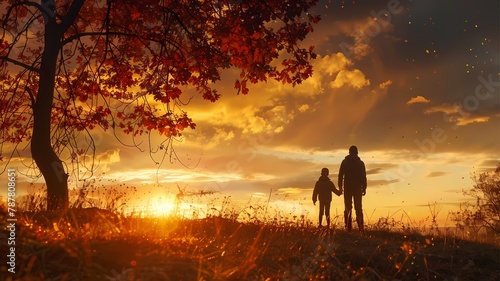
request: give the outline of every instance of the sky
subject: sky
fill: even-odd
[[[121,185],[135,188],[142,196],[137,195],[134,204],[171,210],[179,186],[186,194],[204,190],[213,191],[213,195],[185,197],[185,208],[198,206],[208,213],[211,205],[222,208],[224,199],[230,198],[230,206],[238,213],[255,212],[255,206],[268,206],[267,215],[305,214],[315,221],[317,210],[311,200],[312,190],[322,168],[326,166],[335,185],[340,163],[348,153],[349,146],[356,145],[367,169],[368,181],[367,195],[363,199],[366,222],[375,224],[379,217],[392,217],[398,220],[420,221],[431,215],[431,209],[438,205],[440,223],[454,225],[447,213],[458,210],[460,202],[467,201],[461,192],[473,186],[471,174],[495,170],[500,163],[500,126],[499,1],[494,1],[343,1],[321,0],[313,11],[323,18],[304,42],[304,46],[314,45],[318,57],[312,63],[314,68],[313,77],[295,87],[271,81],[250,86],[249,95],[238,95],[232,85],[240,72],[232,69],[223,71],[222,80],[216,84],[221,99],[214,103],[204,100],[187,87],[184,95],[193,99],[184,108],[197,125],[196,130],[185,130],[181,139],[173,143],[175,151],[173,162],[168,157],[158,166],[162,153],[151,155],[136,148],[121,145],[109,132],[92,132],[96,141],[98,167],[93,178],[105,185]],[[332,201],[332,213],[343,213],[343,200],[337,197]],[[159,143],[159,139],[153,139],[153,146]]]

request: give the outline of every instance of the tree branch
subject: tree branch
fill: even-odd
[[[20,1],[16,3],[15,3],[11,6],[9,8],[5,16],[5,18],[2,24],[2,26],[5,26],[8,19],[12,11],[15,7],[24,5],[29,6],[35,7],[36,8],[43,13],[43,10],[40,4],[34,2],[26,1]]]
[[[31,90],[27,87],[25,87],[26,92],[28,92],[30,99],[32,103],[31,107],[33,107],[35,104],[36,103],[35,98]]]
[[[164,41],[158,40],[151,38],[142,37],[136,34],[123,32],[117,32],[113,31],[111,32],[85,32],[76,34],[72,36],[68,37],[62,41],[62,45],[68,44],[74,40],[79,39],[83,37],[90,36],[103,36],[107,35],[107,36],[111,35],[122,36],[131,37],[135,37],[153,42],[161,44],[164,44]]]
[[[75,0],[72,4],[67,13],[62,20],[62,21],[59,26],[62,35],[63,34],[64,34],[75,21],[82,7],[86,0]]]
[[[3,60],[8,61],[14,64],[22,67],[28,70],[38,73],[40,73],[40,69],[33,66],[29,65],[26,64],[10,58],[5,56],[0,56],[0,61]]]

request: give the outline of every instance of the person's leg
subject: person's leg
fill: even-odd
[[[356,219],[358,226],[359,229],[362,233],[364,230],[364,223],[362,205],[362,197],[361,190],[357,190],[354,195],[353,197],[354,199],[354,205],[356,213]]]
[[[319,216],[319,226],[323,225],[322,224],[322,218],[325,210],[324,203],[325,202],[319,201],[319,209],[320,207]]]
[[[330,210],[331,202],[327,202],[323,203],[325,204],[325,210],[326,222],[329,229],[330,226]]]
[[[344,188],[344,201],[345,207],[344,216],[345,226],[347,230],[347,231],[351,231],[352,227],[352,194],[350,190],[346,188]]]

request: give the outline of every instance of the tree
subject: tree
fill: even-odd
[[[59,210],[68,208],[68,176],[79,165],[94,165],[81,162],[95,154],[91,131],[95,129],[112,130],[117,138],[120,131],[133,137],[146,137],[154,130],[163,136],[167,145],[186,128],[195,129],[195,123],[184,110],[183,89],[188,86],[194,88],[206,100],[215,102],[220,96],[212,84],[221,79],[220,74],[223,69],[236,68],[242,72],[234,85],[236,93],[248,94],[248,83],[256,83],[272,79],[295,85],[312,75],[310,60],[314,58],[313,46],[304,48],[299,45],[313,29],[313,24],[319,22],[319,17],[308,13],[318,0],[176,0],[105,0],[43,0],[39,3],[25,0],[10,0],[1,2],[0,74],[1,88],[0,104],[1,132],[0,160],[4,163],[4,171],[12,157],[23,152],[22,144],[31,144],[31,155],[47,185],[47,209]],[[3,145],[9,143],[15,147],[7,152]]]
[[[460,212],[454,213],[455,219],[460,227],[465,227],[472,228],[475,235],[478,235],[481,231],[483,229],[497,237],[500,233],[500,164],[494,172],[485,172],[477,174],[473,174],[472,179],[475,182],[473,188],[464,191],[464,195],[473,199],[474,201],[462,203]]]

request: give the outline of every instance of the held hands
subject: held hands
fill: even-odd
[[[316,200],[313,200],[313,204],[316,205]]]

